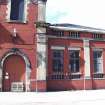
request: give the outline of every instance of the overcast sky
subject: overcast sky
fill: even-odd
[[[46,7],[47,11],[46,14],[47,18],[47,22],[54,23],[69,23],[83,25],[92,27],[101,28],[105,29],[105,0],[47,0],[47,9]]]

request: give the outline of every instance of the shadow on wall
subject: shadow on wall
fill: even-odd
[[[65,79],[53,79],[47,80],[47,90],[50,91],[63,91],[67,90],[65,91],[70,90],[82,90],[84,88],[83,85],[84,87],[83,82],[83,77],[84,63],[85,62],[83,58],[81,56],[80,59],[80,68],[81,72],[80,70],[81,74],[75,75],[71,75],[73,74],[65,75],[67,76],[63,78]],[[69,69],[68,72],[69,74]],[[69,76],[71,77],[66,77]]]
[[[7,0],[0,0],[0,4],[3,5],[7,4]]]
[[[14,37],[12,32],[7,29],[0,23],[0,44],[10,43],[17,44],[24,44],[25,43],[23,39],[20,37],[18,33],[17,32],[15,37]]]

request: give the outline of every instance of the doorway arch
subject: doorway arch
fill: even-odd
[[[19,49],[16,48],[11,49],[10,51],[5,54],[1,60],[1,67],[0,67],[0,79],[2,82],[0,82],[1,91],[4,91],[2,89],[4,89],[3,85],[5,86],[5,84],[3,84],[4,75],[7,76],[7,75],[10,76],[10,72],[12,70],[15,68],[15,66],[20,66],[18,64],[20,64],[20,63],[18,62],[18,64],[16,64],[17,61],[19,61],[23,64],[21,64],[21,69],[22,71],[21,71],[20,74],[18,74],[18,76],[17,76],[17,80],[16,79],[15,80],[14,79],[12,80],[13,76],[12,76],[12,78],[11,77],[6,77],[5,79],[6,79],[10,81],[8,81],[6,85],[8,85],[9,88],[11,87],[9,85],[11,85],[11,81],[13,81],[14,80],[14,82],[18,80],[18,81],[24,81],[24,84],[25,84],[25,91],[30,91],[29,85],[30,85],[30,72],[31,72],[31,65],[30,62],[28,58],[24,53],[19,50]],[[22,75],[22,73],[21,72],[23,72],[23,74],[25,74],[23,77],[21,77],[21,79],[19,80],[19,77],[18,77],[20,75],[20,76]],[[8,66],[9,66],[9,69],[8,69],[9,71],[8,72],[5,72],[6,70],[3,70],[5,69],[8,68]],[[12,65],[10,63],[12,62],[15,64],[12,69]],[[17,72],[16,71],[17,71],[17,67],[15,72],[15,76]],[[11,73],[11,75],[14,75]],[[9,69],[11,69],[10,71]],[[24,69],[23,71],[22,69]],[[23,80],[22,78],[24,78]],[[11,80],[9,80],[10,78]],[[13,61],[15,61],[13,62]],[[10,91],[10,89],[9,90]],[[14,62],[15,62],[15,63]],[[9,65],[10,64],[10,65]],[[9,72],[9,73],[8,73]],[[5,74],[4,74],[5,73]],[[5,83],[5,82],[4,82]]]

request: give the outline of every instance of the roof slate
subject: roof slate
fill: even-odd
[[[50,24],[50,26],[49,27],[54,29],[63,30],[68,30],[79,31],[92,32],[97,33],[101,33],[105,34],[105,30],[103,29],[101,29],[90,27],[79,25],[73,24],[69,24],[63,23],[65,24]]]

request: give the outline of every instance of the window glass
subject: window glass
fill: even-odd
[[[91,35],[93,36],[92,37],[95,39],[103,38],[103,36],[104,35],[95,33]]]
[[[24,0],[11,0],[11,7],[10,16],[10,20],[12,20],[23,21],[24,19]]]
[[[71,50],[69,52],[69,68],[72,73],[79,72],[79,51]]]
[[[74,38],[79,38],[80,37],[80,33],[78,32],[69,32],[69,37]]]
[[[53,71],[58,72],[56,71],[60,72],[58,71],[63,71],[63,63],[64,65],[63,58],[63,51],[61,50],[53,50],[53,60],[52,58],[53,64]]]
[[[102,72],[102,51],[95,51],[93,52],[94,62],[94,72]]]

